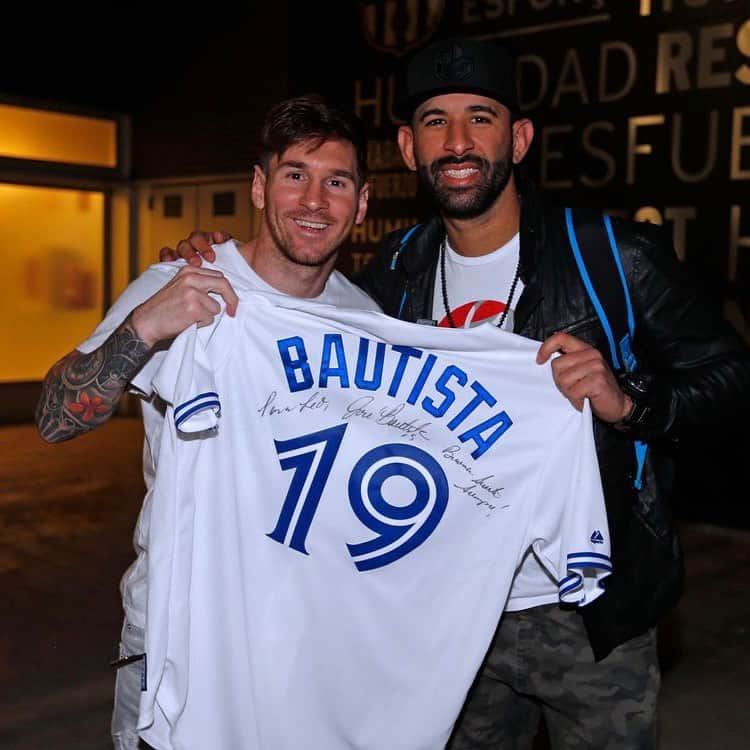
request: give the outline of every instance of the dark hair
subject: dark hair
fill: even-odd
[[[364,184],[367,174],[367,143],[362,122],[356,115],[336,108],[326,102],[320,95],[314,93],[285,100],[273,107],[267,114],[261,133],[261,151],[258,161],[266,173],[272,156],[281,156],[290,146],[309,140],[315,142],[315,149],[330,140],[340,140],[350,142],[354,148],[356,155],[359,185]]]

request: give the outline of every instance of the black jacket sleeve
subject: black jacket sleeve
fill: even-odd
[[[634,346],[644,364],[645,374],[649,381],[647,397],[648,409],[645,419],[632,429],[632,438],[647,440],[660,437],[675,437],[687,430],[711,431],[748,417],[750,413],[750,351],[731,325],[724,320],[718,306],[703,299],[688,271],[677,259],[671,247],[656,227],[629,224],[623,249],[629,269],[629,287],[636,321]]]

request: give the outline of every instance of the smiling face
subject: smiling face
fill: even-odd
[[[355,150],[350,142],[342,140],[328,140],[321,143],[314,139],[291,145],[279,156],[272,156],[267,171],[256,165],[253,179],[252,196],[254,205],[265,212],[259,236],[259,246],[266,252],[277,252],[293,264],[316,267],[334,264],[338,249],[346,239],[355,223],[359,224],[364,220],[367,204],[367,184],[360,186]]]
[[[512,124],[509,110],[495,100],[472,94],[447,94],[428,99],[414,113],[411,126],[403,126],[399,131],[399,143],[406,166],[419,172],[420,182],[428,192],[445,218],[468,219],[476,217],[488,211],[512,180],[512,165],[521,161],[528,150],[533,132],[530,121],[521,119]]]

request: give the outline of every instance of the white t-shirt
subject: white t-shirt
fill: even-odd
[[[601,593],[600,580],[609,573],[609,537],[588,409],[577,413],[554,385],[550,366],[534,363],[538,344],[488,325],[459,332],[405,323],[380,314],[347,311],[286,298],[253,295],[242,301],[236,318],[222,317],[212,328],[190,329],[175,340],[153,383],[168,404],[152,507],[147,630],[148,691],[141,696],[141,736],[157,749],[217,748],[411,750],[443,747],[503,611],[515,569],[530,545],[557,581],[561,600],[585,605]]]
[[[468,328],[486,321],[497,325],[507,305],[508,297],[518,266],[520,246],[519,234],[516,234],[508,243],[492,252],[478,257],[464,257],[452,249],[446,238],[445,265],[448,300],[455,326],[459,328]],[[443,295],[441,268],[438,262],[434,291],[432,317],[442,327],[451,327],[446,313]],[[516,284],[510,310],[503,324],[503,330],[513,331],[513,312],[524,287],[519,278]]]
[[[144,628],[147,594],[146,550],[150,517],[150,498],[156,470],[157,447],[163,423],[164,405],[159,398],[142,401],[145,438],[143,456],[144,479],[147,491],[134,533],[134,547],[138,557],[123,575],[120,586],[126,618],[138,627]],[[127,287],[89,338],[76,348],[84,354],[99,348],[121,324],[133,309],[155,294],[186,264],[182,261],[171,263],[159,263],[150,267],[137,279]],[[230,278],[240,300],[246,291],[255,290],[275,292],[250,266],[238,250],[238,243],[232,240],[215,246],[216,258],[215,264],[203,263],[204,267],[221,271]],[[323,291],[314,301],[348,308],[367,310],[380,310],[375,301],[335,270],[328,279]],[[152,392],[148,376],[138,374],[132,381],[135,392]],[[165,351],[153,354],[149,367],[155,367],[164,358]]]
[[[455,326],[468,328],[486,322],[498,324],[506,307],[508,295],[518,266],[520,247],[520,235],[516,234],[508,243],[492,252],[478,257],[464,257],[454,251],[446,239],[445,266],[448,298]],[[516,574],[506,610],[516,611],[557,601],[557,587],[555,582],[530,549]],[[433,318],[443,327],[450,327],[443,298],[441,269],[439,264],[436,276],[433,301]],[[503,324],[503,330],[512,331],[514,323],[514,310],[524,288],[520,278],[516,284],[510,310]]]

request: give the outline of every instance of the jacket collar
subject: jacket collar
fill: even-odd
[[[540,250],[545,240],[545,228],[542,219],[542,211],[540,197],[535,188],[530,185],[522,193],[519,263],[519,276],[524,285],[524,290],[516,305],[514,316],[514,332],[521,332],[534,311],[543,299],[542,287],[537,274]]]

